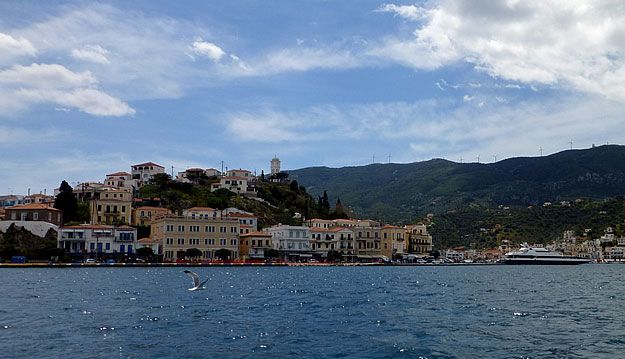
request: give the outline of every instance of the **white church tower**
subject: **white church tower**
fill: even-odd
[[[274,175],[279,173],[280,171],[280,162],[279,158],[276,157],[278,156],[274,156],[274,157],[271,161],[271,175]]]

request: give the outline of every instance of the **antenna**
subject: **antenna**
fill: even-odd
[[[494,159],[494,162],[497,162],[497,155],[495,155],[497,154],[493,155]]]
[[[480,155],[477,155],[477,163],[480,163]]]
[[[460,163],[463,163],[463,159],[464,158],[460,157]]]
[[[390,152],[389,151],[388,158],[388,162],[390,165],[391,161],[391,157],[392,157]]]
[[[172,164],[171,169],[171,177],[173,180],[174,176],[174,167]]]
[[[571,151],[573,148],[573,141],[572,138],[569,142],[570,146]]]
[[[542,158],[543,154],[543,150],[542,145],[539,149],[540,155]]]

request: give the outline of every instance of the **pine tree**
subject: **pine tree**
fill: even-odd
[[[63,214],[63,222],[64,224],[75,220],[77,214],[78,206],[76,198],[74,196],[72,187],[64,180],[63,180],[59,188],[59,193],[55,199],[54,208],[61,210]]]

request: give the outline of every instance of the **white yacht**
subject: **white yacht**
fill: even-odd
[[[506,253],[501,262],[505,264],[525,264],[548,265],[565,265],[582,264],[590,262],[590,259],[570,256],[565,256],[561,253],[548,250],[544,248],[533,248],[524,242],[519,250]]]

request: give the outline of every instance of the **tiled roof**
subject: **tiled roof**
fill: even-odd
[[[150,210],[165,211],[169,211],[169,209],[167,208],[160,207],[146,206],[143,206],[135,208],[135,210]]]
[[[114,173],[106,175],[107,176],[130,176],[130,174],[126,172],[117,172],[115,173]]]
[[[225,215],[228,217],[232,217],[251,218],[255,218],[256,216],[252,214],[243,213],[239,212],[232,212]]]
[[[252,236],[257,237],[272,237],[272,235],[265,232],[255,231],[256,232],[245,233],[247,234],[242,234],[238,237],[248,237]]]
[[[125,230],[130,229],[134,229],[133,227],[127,226],[121,226],[103,225],[99,225],[85,224],[87,225],[83,225],[65,226],[60,229],[91,229],[95,230],[100,229],[120,229]]]
[[[132,166],[132,167],[143,166],[143,167],[148,166],[154,166],[162,168],[164,168],[164,167],[152,162],[146,162],[148,163],[137,164]]]
[[[22,204],[5,208],[8,210],[45,210],[60,211],[60,210],[48,205],[49,204],[41,203],[32,203],[28,204]]]

